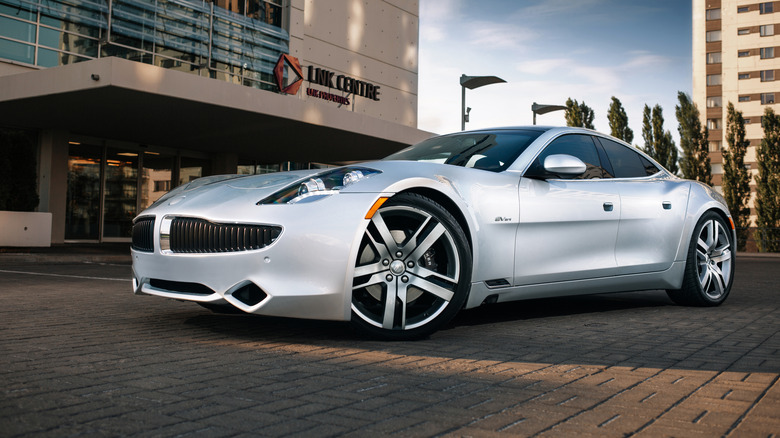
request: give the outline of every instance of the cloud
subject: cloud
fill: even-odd
[[[434,1],[425,1],[420,3],[420,38],[425,41],[437,42],[446,40],[452,31],[457,31],[453,27],[453,23],[460,21],[462,16],[461,12],[463,5],[462,0],[438,0]]]
[[[541,59],[526,61],[516,64],[515,68],[520,72],[533,75],[546,75],[572,63],[571,59],[561,58],[553,58],[551,59]]]
[[[513,23],[509,24],[492,23],[476,21],[468,25],[464,30],[467,36],[467,40],[469,44],[483,50],[515,50],[514,54],[525,49],[525,44],[530,41],[536,39],[536,34],[526,28]]]

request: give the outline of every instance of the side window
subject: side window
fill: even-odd
[[[613,177],[603,168],[596,147],[590,135],[570,134],[559,137],[556,139],[544,149],[530,167],[528,172],[537,175],[543,175],[545,172],[543,165],[545,158],[551,155],[562,154],[570,155],[578,158],[586,164],[587,170],[582,174],[572,177],[564,177],[567,179],[580,179],[609,178]],[[557,175],[550,175],[551,177],[564,178]]]
[[[598,138],[604,149],[612,166],[615,178],[633,178],[650,176],[660,171],[654,164],[632,149],[614,141],[603,138]]]

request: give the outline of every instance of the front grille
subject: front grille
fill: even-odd
[[[177,217],[172,220],[170,230],[170,251],[177,253],[207,253],[230,252],[261,249],[271,244],[281,234],[281,227],[277,226],[238,224],[220,224],[207,221],[202,219]]]
[[[155,217],[143,217],[138,219],[137,219],[133,226],[132,233],[132,240],[131,247],[135,250],[143,252],[154,252],[153,235],[155,221]]]

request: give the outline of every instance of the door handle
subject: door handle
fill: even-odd
[[[606,202],[603,204],[603,208],[605,212],[612,212],[614,207],[612,202]]]
[[[663,209],[667,210],[671,210],[672,206],[672,203],[668,201],[663,201],[662,203]]]

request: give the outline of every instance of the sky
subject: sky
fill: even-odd
[[[439,134],[460,131],[461,87],[458,80],[462,74],[473,76],[497,76],[507,81],[466,91],[466,106],[472,107],[466,129],[527,125],[532,124],[532,103],[563,105],[569,97],[585,103],[595,111],[595,129],[609,134],[607,114],[612,95],[617,97],[626,109],[635,144],[643,144],[641,131],[643,107],[659,104],[663,110],[665,130],[669,130],[679,145],[675,109],[678,91],[692,93],[691,36],[691,1],[685,0],[420,0],[418,128]],[[564,111],[557,111],[537,116],[538,125],[565,125]]]

